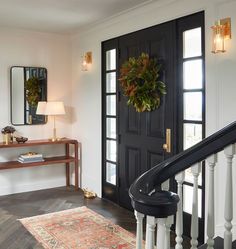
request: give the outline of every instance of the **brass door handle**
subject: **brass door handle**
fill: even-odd
[[[166,131],[166,142],[167,143],[163,144],[163,148],[167,153],[171,153],[171,129],[167,128]]]

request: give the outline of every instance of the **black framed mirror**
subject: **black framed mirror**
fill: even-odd
[[[10,72],[10,85],[11,117],[11,123],[14,125],[30,125],[45,124],[47,120],[45,115],[36,115],[37,105],[38,101],[47,101],[47,69],[42,67],[32,67],[16,66],[12,66]]]

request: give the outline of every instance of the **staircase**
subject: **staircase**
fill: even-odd
[[[174,249],[183,249],[182,242],[183,244],[183,184],[185,177],[185,170],[191,168],[194,180],[192,209],[191,232],[191,249],[203,248],[212,249],[230,249],[235,248],[236,242],[232,243],[233,196],[232,160],[235,154],[236,132],[236,121],[185,151],[161,163],[148,171],[138,178],[131,186],[129,192],[137,221],[136,240],[136,249],[143,249],[143,222],[145,217],[146,222],[145,249],[170,249],[170,229],[173,224],[175,219],[176,244]],[[215,169],[217,162],[218,153],[222,151],[224,152],[226,163],[225,195],[224,199],[225,207],[224,213],[225,225],[224,238],[215,237],[215,209],[214,205],[215,199],[214,193]],[[206,218],[207,222],[206,230],[207,238],[205,245],[198,247],[198,179],[203,161],[205,161],[206,172],[208,170],[208,194],[209,198],[206,201],[208,209]],[[169,178],[175,177],[177,184],[177,193],[169,192]]]

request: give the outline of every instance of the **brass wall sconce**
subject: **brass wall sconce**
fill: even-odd
[[[221,53],[226,52],[225,45],[225,40],[231,39],[231,18],[224,18],[226,19],[222,19],[216,22],[214,26],[210,27],[212,28],[212,53]]]
[[[91,64],[92,64],[92,52],[86,52],[82,57],[82,71],[88,71],[88,65]]]

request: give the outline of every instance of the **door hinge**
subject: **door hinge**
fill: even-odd
[[[118,187],[122,186],[121,185],[121,179],[122,178],[118,177]]]
[[[118,95],[118,102],[122,101],[121,100],[121,92],[119,90]]]
[[[119,48],[118,50],[118,58],[120,59],[121,54],[121,50]]]
[[[121,142],[121,136],[122,135],[118,134],[118,144],[122,143]]]

